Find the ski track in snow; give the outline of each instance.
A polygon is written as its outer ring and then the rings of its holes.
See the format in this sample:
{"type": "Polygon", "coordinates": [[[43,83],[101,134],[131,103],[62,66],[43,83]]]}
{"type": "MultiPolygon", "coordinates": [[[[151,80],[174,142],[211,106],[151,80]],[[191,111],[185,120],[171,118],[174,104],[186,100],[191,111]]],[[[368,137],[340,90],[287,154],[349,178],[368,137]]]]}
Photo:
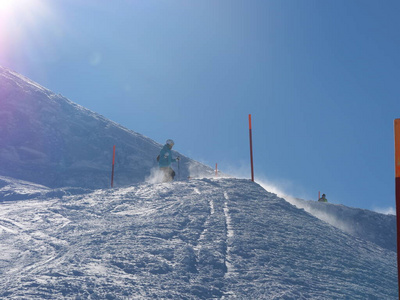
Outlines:
{"type": "Polygon", "coordinates": [[[2,227],[8,229],[6,233],[2,232],[2,241],[7,243],[1,243],[1,251],[8,254],[2,257],[0,266],[10,274],[14,275],[21,274],[26,274],[34,270],[41,270],[46,269],[51,262],[57,257],[59,248],[66,245],[65,241],[46,233],[44,228],[50,229],[46,223],[51,223],[52,226],[63,226],[69,222],[56,214],[52,214],[44,207],[49,203],[37,202],[10,203],[7,205],[2,205],[3,210],[0,219],[0,223],[3,223],[2,227]],[[3,217],[4,213],[19,220],[18,221],[9,219],[3,217]],[[34,229],[38,225],[43,227],[39,230],[34,229]],[[12,215],[15,210],[19,211],[17,215],[12,215]],[[21,264],[14,264],[17,260],[21,264]],[[5,244],[10,246],[4,248],[5,244]]]}
{"type": "Polygon", "coordinates": [[[235,271],[234,267],[232,263],[232,258],[230,254],[231,250],[230,241],[234,236],[234,231],[232,225],[231,218],[229,212],[228,204],[229,198],[228,194],[225,190],[224,195],[225,200],[224,205],[224,214],[226,222],[227,233],[226,244],[227,244],[226,255],[225,263],[227,268],[227,271],[225,275],[227,277],[231,276],[234,271],[235,271]]]}
{"type": "Polygon", "coordinates": [[[77,195],[65,195],[59,198],[8,202],[1,203],[0,218],[0,273],[0,297],[10,299],[210,299],[395,299],[397,295],[397,277],[395,253],[354,238],[298,209],[247,180],[203,179],[163,184],[141,184],[129,187],[95,191],[77,195]]]}

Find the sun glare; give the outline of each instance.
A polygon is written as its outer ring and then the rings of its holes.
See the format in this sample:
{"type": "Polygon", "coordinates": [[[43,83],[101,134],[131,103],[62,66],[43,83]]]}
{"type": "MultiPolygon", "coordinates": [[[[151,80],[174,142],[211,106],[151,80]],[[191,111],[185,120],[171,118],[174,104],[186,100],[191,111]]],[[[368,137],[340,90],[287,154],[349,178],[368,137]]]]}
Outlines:
{"type": "Polygon", "coordinates": [[[47,14],[48,10],[47,5],[45,5],[44,0],[0,0],[0,12],[1,22],[4,22],[5,20],[9,21],[13,18],[17,18],[23,22],[27,20],[23,19],[28,16],[31,17],[35,16],[39,17],[44,14],[47,14]]]}
{"type": "Polygon", "coordinates": [[[39,2],[36,0],[0,0],[0,13],[3,17],[7,17],[7,15],[18,13],[18,11],[25,10],[29,10],[33,8],[39,2]]]}
{"type": "Polygon", "coordinates": [[[52,14],[50,9],[45,0],[0,0],[0,43],[1,47],[0,52],[0,58],[2,62],[12,55],[13,51],[23,48],[23,43],[37,40],[43,30],[48,23],[52,21],[52,14]]]}
{"type": "Polygon", "coordinates": [[[9,0],[0,0],[0,10],[4,10],[4,9],[6,10],[12,7],[16,2],[17,1],[9,0]]]}
{"type": "Polygon", "coordinates": [[[11,7],[12,7],[12,5],[14,1],[10,0],[0,0],[0,10],[6,9],[6,10],[11,7]]]}

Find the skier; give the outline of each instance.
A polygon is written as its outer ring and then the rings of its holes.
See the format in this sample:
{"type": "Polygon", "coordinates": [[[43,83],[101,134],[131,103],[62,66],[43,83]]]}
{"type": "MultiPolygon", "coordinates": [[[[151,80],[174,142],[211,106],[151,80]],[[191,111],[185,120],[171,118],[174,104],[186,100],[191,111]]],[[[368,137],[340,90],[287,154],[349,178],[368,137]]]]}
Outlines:
{"type": "Polygon", "coordinates": [[[168,182],[173,180],[175,176],[175,172],[171,167],[171,163],[174,162],[179,161],[180,158],[178,156],[175,160],[172,156],[171,150],[174,145],[174,141],[170,139],[168,139],[163,147],[160,152],[158,159],[160,171],[162,171],[163,175],[163,182],[168,182]]]}
{"type": "Polygon", "coordinates": [[[326,198],[326,196],[324,193],[322,196],[318,201],[321,202],[328,202],[326,198]]]}

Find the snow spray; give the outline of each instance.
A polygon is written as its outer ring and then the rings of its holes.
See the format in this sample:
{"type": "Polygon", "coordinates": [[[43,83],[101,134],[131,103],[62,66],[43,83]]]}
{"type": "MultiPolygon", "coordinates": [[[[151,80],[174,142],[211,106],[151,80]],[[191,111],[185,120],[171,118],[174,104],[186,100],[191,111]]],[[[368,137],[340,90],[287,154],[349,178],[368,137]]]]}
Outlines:
{"type": "Polygon", "coordinates": [[[395,119],[394,123],[395,141],[395,180],[396,208],[397,230],[397,249],[398,269],[398,274],[399,296],[400,300],[400,119],[395,119]]]}
{"type": "Polygon", "coordinates": [[[115,150],[116,146],[114,144],[113,148],[113,152],[112,167],[111,183],[111,188],[113,188],[114,174],[115,157],[115,150]]]}
{"type": "Polygon", "coordinates": [[[250,152],[251,168],[251,179],[254,183],[254,174],[253,161],[253,157],[252,140],[252,131],[251,118],[251,114],[249,114],[249,131],[250,147],[250,152]]]}

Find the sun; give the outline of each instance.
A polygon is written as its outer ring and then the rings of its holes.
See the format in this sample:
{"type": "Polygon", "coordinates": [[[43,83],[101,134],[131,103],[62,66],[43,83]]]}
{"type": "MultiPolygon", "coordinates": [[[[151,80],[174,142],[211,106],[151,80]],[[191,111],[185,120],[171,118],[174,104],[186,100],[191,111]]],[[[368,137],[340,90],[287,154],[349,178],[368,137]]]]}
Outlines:
{"type": "Polygon", "coordinates": [[[25,48],[27,43],[39,42],[40,35],[45,27],[45,24],[51,23],[53,16],[52,12],[46,0],[0,0],[0,62],[5,62],[10,57],[14,56],[15,51],[25,48]]]}
{"type": "Polygon", "coordinates": [[[12,5],[12,1],[10,0],[0,0],[0,11],[4,10],[8,10],[12,5]]]}
{"type": "Polygon", "coordinates": [[[15,31],[19,30],[28,29],[29,26],[35,26],[37,23],[47,19],[51,16],[51,12],[49,7],[46,3],[46,0],[0,0],[0,31],[4,33],[15,34],[15,31]]]}
{"type": "Polygon", "coordinates": [[[34,26],[43,16],[46,12],[46,7],[42,0],[0,0],[0,38],[6,39],[18,38],[24,31],[29,30],[29,26],[34,26]]]}
{"type": "Polygon", "coordinates": [[[9,20],[14,17],[22,17],[37,15],[47,13],[47,6],[44,0],[0,0],[0,16],[2,17],[2,21],[9,20]]]}
{"type": "Polygon", "coordinates": [[[20,11],[29,10],[31,9],[41,1],[35,0],[0,0],[0,15],[7,17],[7,14],[12,14],[17,13],[20,11]]]}
{"type": "Polygon", "coordinates": [[[7,10],[13,7],[14,4],[15,6],[16,1],[8,0],[0,0],[0,10],[7,10]]]}

